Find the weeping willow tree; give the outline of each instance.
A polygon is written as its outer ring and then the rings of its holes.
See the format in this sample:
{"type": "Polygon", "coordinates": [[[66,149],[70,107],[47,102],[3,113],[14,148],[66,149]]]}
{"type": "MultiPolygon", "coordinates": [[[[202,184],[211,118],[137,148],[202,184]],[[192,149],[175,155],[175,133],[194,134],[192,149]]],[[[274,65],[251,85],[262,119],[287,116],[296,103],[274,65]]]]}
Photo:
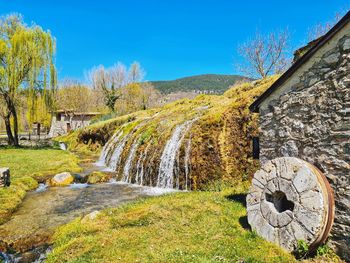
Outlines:
{"type": "Polygon", "coordinates": [[[39,96],[44,99],[46,107],[50,108],[52,105],[52,95],[56,86],[56,72],[54,64],[55,42],[50,32],[46,32],[40,27],[36,25],[27,26],[20,15],[13,14],[0,18],[0,96],[3,103],[1,115],[4,120],[9,145],[19,146],[18,131],[18,107],[19,93],[25,91],[30,108],[31,114],[34,114],[36,99],[39,96]]]}

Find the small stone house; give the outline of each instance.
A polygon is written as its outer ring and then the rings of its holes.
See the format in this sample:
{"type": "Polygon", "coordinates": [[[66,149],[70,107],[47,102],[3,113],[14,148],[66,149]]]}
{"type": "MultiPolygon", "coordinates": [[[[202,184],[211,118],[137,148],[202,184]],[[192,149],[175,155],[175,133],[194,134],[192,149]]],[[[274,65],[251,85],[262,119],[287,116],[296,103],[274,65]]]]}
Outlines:
{"type": "Polygon", "coordinates": [[[49,137],[54,137],[66,134],[73,130],[74,130],[88,126],[93,118],[101,114],[97,112],[75,112],[72,110],[59,110],[54,113],[52,117],[51,128],[50,127],[49,137]]]}
{"type": "Polygon", "coordinates": [[[340,256],[346,260],[350,261],[350,12],[348,12],[330,31],[313,43],[303,55],[299,57],[289,69],[263,94],[250,106],[251,111],[259,114],[260,131],[259,142],[259,158],[262,165],[268,160],[280,157],[296,157],[306,161],[318,167],[327,178],[333,189],[335,201],[335,217],[330,239],[332,245],[340,256]]]}

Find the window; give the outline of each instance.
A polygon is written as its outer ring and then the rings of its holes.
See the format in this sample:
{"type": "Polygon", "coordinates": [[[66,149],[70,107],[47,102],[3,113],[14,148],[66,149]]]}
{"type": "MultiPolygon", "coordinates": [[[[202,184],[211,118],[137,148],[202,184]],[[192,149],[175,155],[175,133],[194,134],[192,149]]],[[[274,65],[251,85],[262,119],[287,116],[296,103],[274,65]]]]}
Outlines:
{"type": "Polygon", "coordinates": [[[260,149],[259,141],[259,137],[254,137],[252,138],[253,144],[253,159],[259,159],[260,149]]]}

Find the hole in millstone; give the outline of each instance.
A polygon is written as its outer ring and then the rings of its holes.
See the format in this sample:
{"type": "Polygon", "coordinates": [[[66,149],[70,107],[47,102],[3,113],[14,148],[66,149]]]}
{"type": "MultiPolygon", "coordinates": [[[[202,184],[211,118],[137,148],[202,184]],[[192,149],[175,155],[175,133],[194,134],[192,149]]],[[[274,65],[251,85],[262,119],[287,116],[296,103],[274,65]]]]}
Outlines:
{"type": "Polygon", "coordinates": [[[280,213],[281,213],[287,210],[293,211],[294,207],[294,203],[288,200],[285,194],[286,193],[284,193],[280,191],[276,191],[272,194],[270,194],[266,193],[266,201],[267,201],[273,204],[276,210],[280,213]]]}

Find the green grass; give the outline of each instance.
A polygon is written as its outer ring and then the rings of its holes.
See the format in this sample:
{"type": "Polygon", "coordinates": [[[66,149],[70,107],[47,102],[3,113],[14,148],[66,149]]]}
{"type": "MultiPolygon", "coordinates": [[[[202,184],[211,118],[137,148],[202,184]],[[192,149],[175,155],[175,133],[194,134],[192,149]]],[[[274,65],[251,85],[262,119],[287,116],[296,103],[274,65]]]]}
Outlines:
{"type": "Polygon", "coordinates": [[[241,201],[246,197],[240,193],[189,192],[172,194],[138,201],[118,208],[105,210],[96,219],[87,220],[79,218],[58,229],[54,237],[54,250],[48,257],[47,262],[295,262],[294,257],[272,244],[265,241],[252,232],[246,229],[246,211],[241,201]]]}
{"type": "Polygon", "coordinates": [[[82,169],[78,166],[78,158],[74,155],[68,152],[50,148],[0,148],[0,167],[9,167],[11,176],[11,186],[6,188],[0,188],[0,224],[4,223],[21,202],[27,191],[34,189],[38,186],[38,182],[44,181],[49,177],[61,172],[67,171],[70,172],[77,172],[82,169]]]}

